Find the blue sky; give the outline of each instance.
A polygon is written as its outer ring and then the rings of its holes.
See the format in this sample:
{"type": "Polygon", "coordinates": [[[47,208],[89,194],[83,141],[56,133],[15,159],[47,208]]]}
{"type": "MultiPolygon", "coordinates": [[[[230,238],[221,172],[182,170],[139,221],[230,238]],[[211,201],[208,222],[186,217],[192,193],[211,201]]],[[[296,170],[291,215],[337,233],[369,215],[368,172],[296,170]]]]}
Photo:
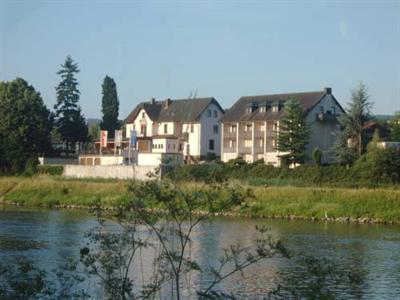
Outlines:
{"type": "Polygon", "coordinates": [[[332,86],[334,95],[345,106],[350,97],[350,91],[362,80],[368,86],[371,98],[375,103],[373,110],[376,114],[392,113],[400,108],[400,1],[336,2],[315,1],[297,2],[286,1],[238,2],[194,1],[190,2],[154,1],[139,2],[123,1],[81,2],[75,1],[45,2],[0,0],[0,80],[10,80],[21,76],[41,92],[46,103],[51,108],[55,102],[55,87],[60,80],[56,73],[68,53],[78,63],[81,71],[77,76],[80,84],[82,109],[86,117],[101,117],[101,83],[106,74],[114,78],[117,84],[120,102],[120,118],[125,118],[138,102],[154,97],[158,99],[187,97],[192,90],[198,89],[197,97],[213,96],[227,109],[241,96],[284,92],[313,91],[332,86]]]}

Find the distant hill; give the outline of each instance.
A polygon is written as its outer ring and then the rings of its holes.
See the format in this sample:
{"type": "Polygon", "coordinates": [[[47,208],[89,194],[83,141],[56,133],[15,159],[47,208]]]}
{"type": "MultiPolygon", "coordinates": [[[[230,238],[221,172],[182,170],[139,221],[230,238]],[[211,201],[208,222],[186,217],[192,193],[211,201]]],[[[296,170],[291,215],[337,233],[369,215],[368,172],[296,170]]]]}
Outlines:
{"type": "Polygon", "coordinates": [[[89,127],[93,125],[94,124],[99,124],[101,123],[101,119],[91,118],[87,118],[87,124],[89,127]]]}
{"type": "Polygon", "coordinates": [[[394,115],[374,115],[374,118],[379,121],[385,121],[390,120],[394,118],[394,115]]]}

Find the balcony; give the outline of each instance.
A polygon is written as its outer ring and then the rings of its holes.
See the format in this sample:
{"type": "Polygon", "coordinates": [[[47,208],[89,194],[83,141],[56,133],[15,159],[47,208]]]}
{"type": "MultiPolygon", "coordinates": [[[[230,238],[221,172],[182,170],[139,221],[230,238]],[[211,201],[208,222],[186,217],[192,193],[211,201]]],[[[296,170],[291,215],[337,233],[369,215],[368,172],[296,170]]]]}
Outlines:
{"type": "Polygon", "coordinates": [[[224,131],[223,133],[223,137],[226,138],[232,139],[236,139],[237,135],[237,133],[235,132],[228,131],[224,131]]]}
{"type": "Polygon", "coordinates": [[[337,122],[337,119],[338,115],[336,114],[332,114],[331,112],[327,111],[326,113],[320,112],[316,114],[316,121],[321,122],[337,122]]]}
{"type": "Polygon", "coordinates": [[[252,132],[251,130],[249,131],[243,131],[239,132],[239,138],[243,138],[250,139],[252,138],[252,132]]]}

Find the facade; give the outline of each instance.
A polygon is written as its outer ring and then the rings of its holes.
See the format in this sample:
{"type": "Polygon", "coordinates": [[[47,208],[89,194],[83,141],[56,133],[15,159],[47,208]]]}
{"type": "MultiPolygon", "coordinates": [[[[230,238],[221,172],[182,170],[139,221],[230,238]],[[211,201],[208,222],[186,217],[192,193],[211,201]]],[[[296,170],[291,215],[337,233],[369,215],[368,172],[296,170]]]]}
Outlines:
{"type": "Polygon", "coordinates": [[[285,109],[285,102],[293,98],[297,99],[301,104],[305,115],[306,121],[310,126],[311,130],[310,138],[306,153],[308,157],[312,158],[312,151],[317,147],[323,152],[322,163],[330,163],[332,160],[331,153],[331,149],[336,140],[337,132],[341,130],[336,118],[345,112],[333,95],[330,88],[326,88],[322,91],[299,93],[252,96],[241,97],[224,115],[221,120],[221,160],[226,162],[237,157],[241,157],[248,162],[253,162],[262,158],[266,163],[278,166],[280,163],[280,156],[284,153],[280,153],[276,150],[277,142],[277,136],[279,133],[279,121],[283,117],[285,109]]]}
{"type": "Polygon", "coordinates": [[[130,138],[131,131],[135,130],[137,134],[137,149],[139,153],[181,153],[187,161],[201,158],[212,152],[218,157],[221,152],[220,144],[221,140],[220,125],[220,120],[224,112],[215,98],[209,98],[204,98],[156,101],[153,99],[148,102],[142,102],[132,111],[125,121],[126,137],[130,138]]]}

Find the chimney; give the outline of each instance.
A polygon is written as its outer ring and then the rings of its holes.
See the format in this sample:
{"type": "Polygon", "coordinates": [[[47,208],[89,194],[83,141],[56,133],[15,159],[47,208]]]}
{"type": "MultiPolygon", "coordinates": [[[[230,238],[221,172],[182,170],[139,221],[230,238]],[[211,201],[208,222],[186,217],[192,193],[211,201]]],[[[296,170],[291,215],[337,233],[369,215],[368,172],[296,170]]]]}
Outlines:
{"type": "Polygon", "coordinates": [[[167,98],[165,101],[164,109],[168,109],[170,104],[172,103],[170,102],[172,102],[170,98],[167,98]]]}
{"type": "Polygon", "coordinates": [[[155,98],[151,98],[151,104],[154,105],[155,103],[155,98]]]}
{"type": "Polygon", "coordinates": [[[330,95],[332,92],[332,88],[328,87],[325,87],[324,89],[326,94],[330,95]]]}

